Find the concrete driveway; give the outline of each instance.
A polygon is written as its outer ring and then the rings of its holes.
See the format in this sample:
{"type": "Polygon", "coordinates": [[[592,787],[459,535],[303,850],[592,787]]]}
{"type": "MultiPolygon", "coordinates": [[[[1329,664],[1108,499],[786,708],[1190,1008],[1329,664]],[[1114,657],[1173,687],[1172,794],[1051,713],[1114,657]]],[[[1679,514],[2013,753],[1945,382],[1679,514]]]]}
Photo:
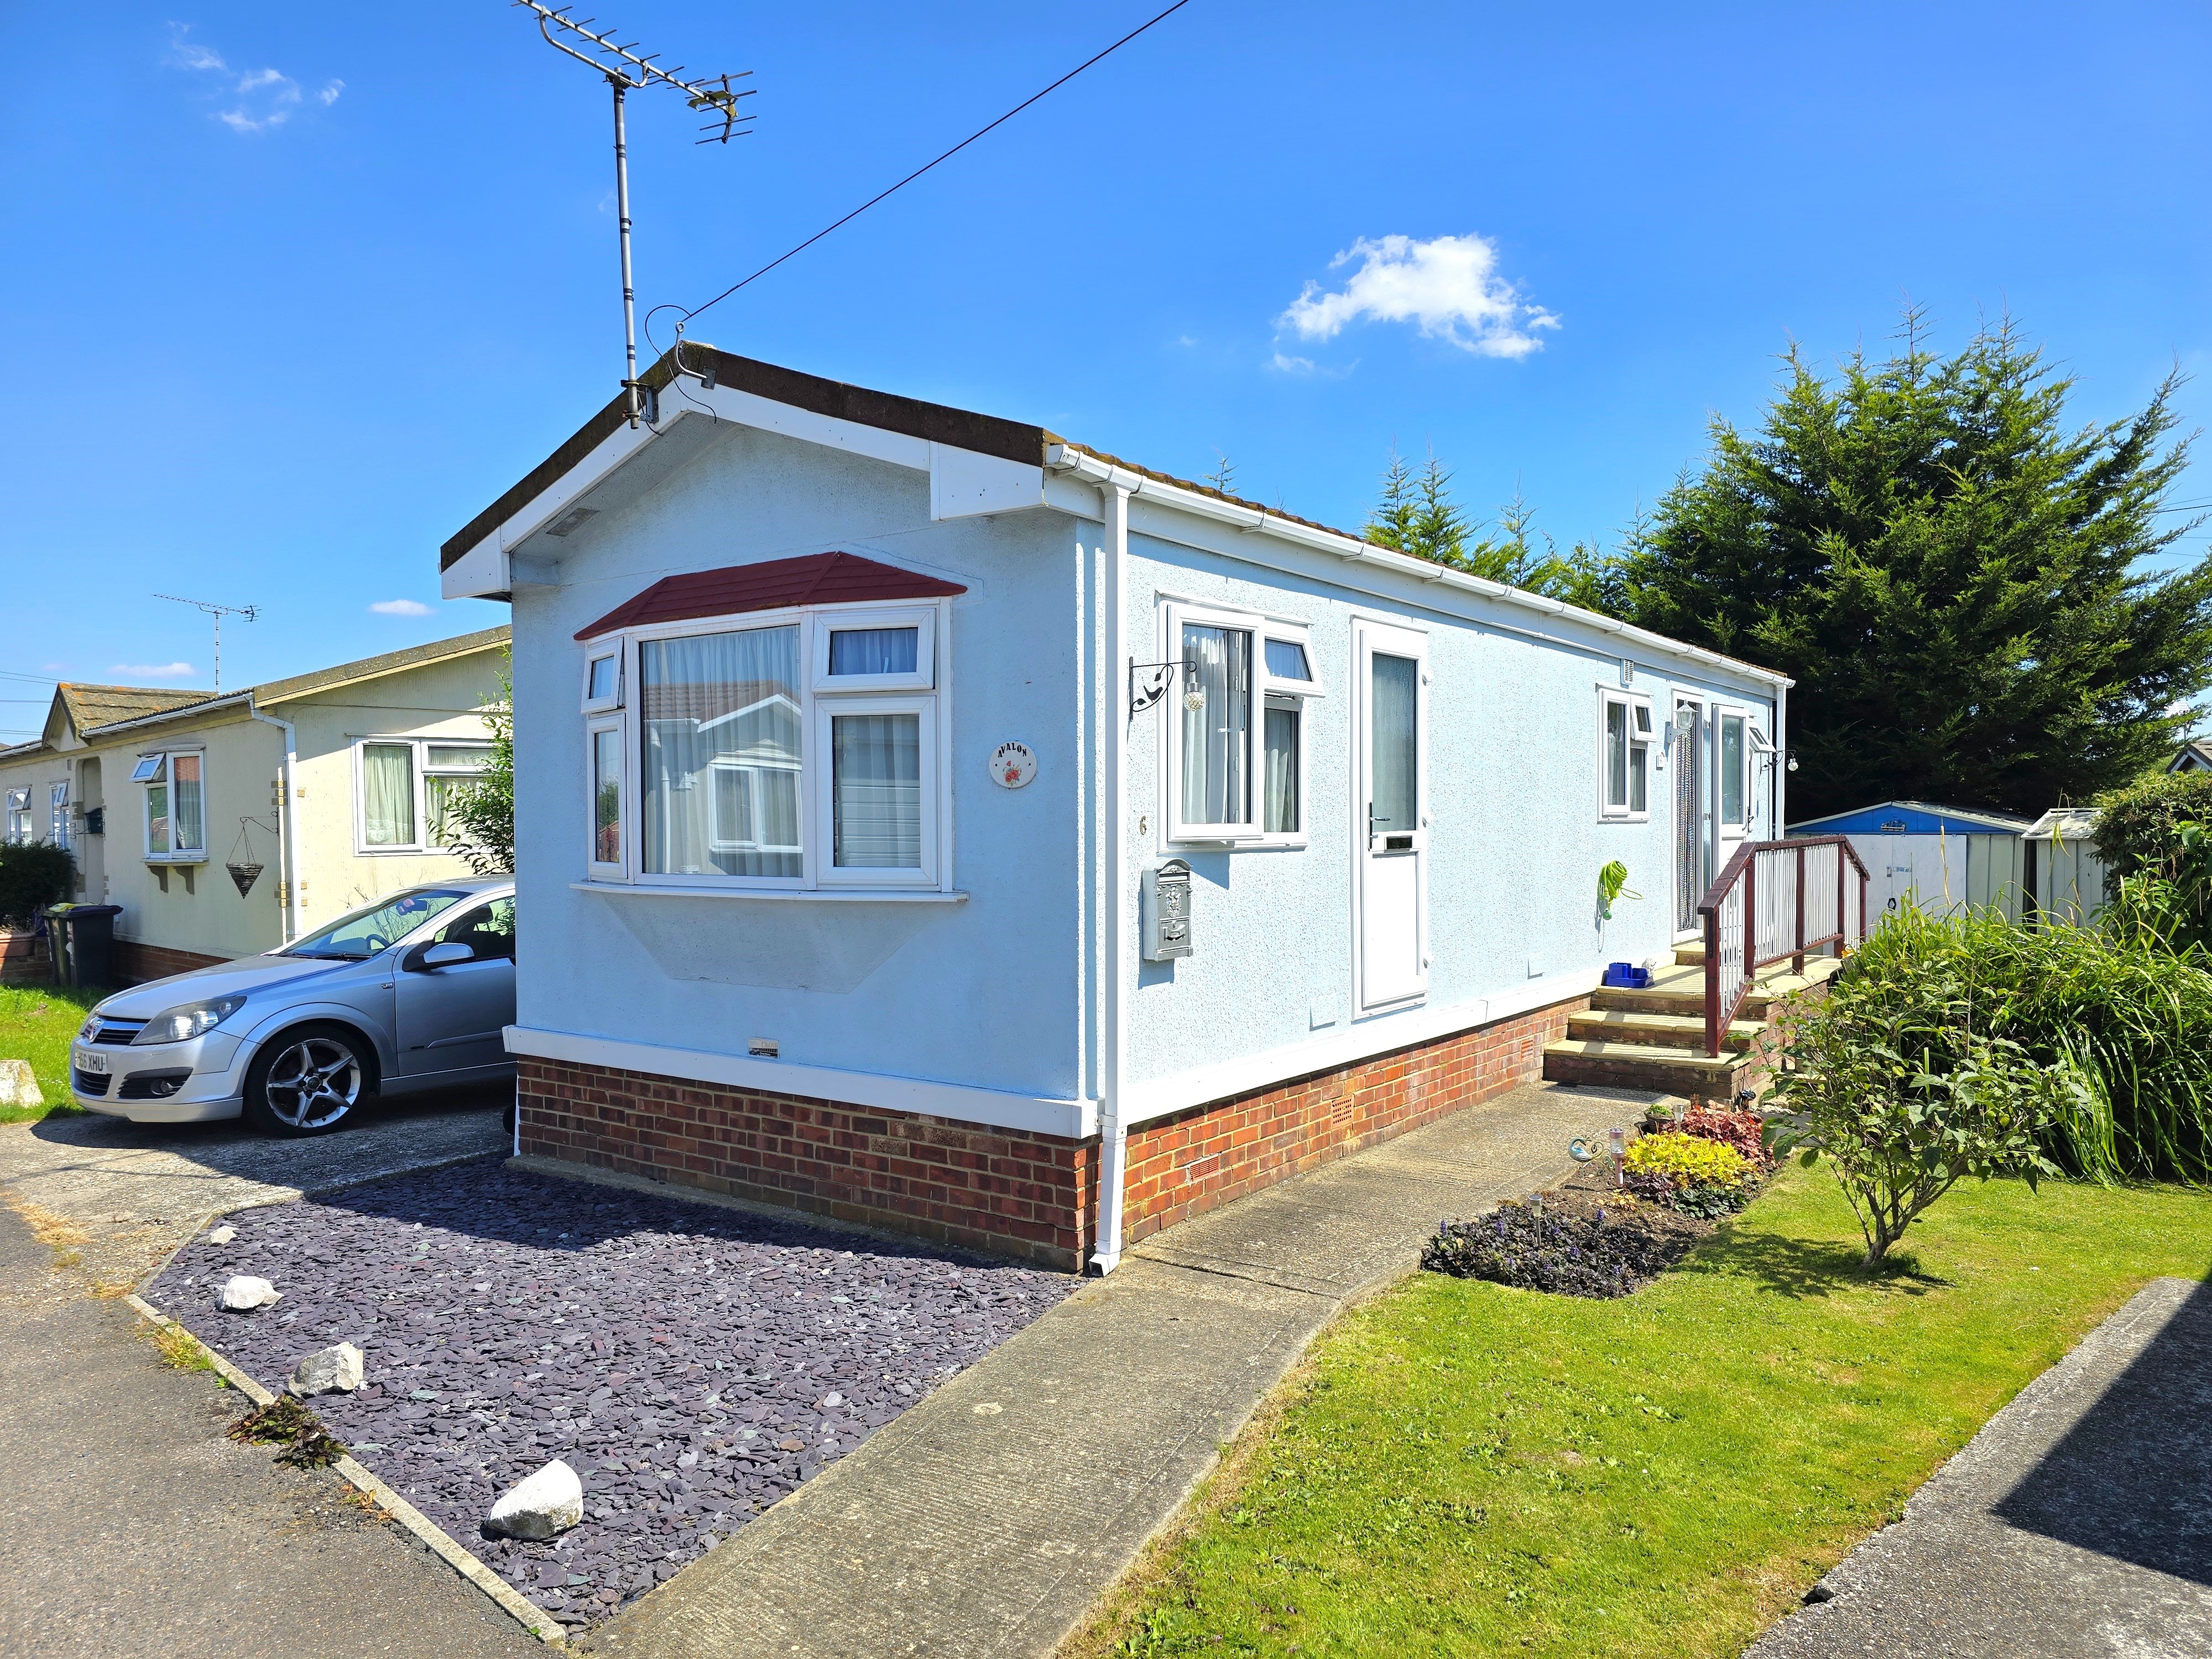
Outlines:
{"type": "Polygon", "coordinates": [[[299,1140],[264,1136],[238,1121],[198,1125],[141,1125],[101,1115],[60,1115],[33,1124],[0,1126],[0,1195],[46,1243],[76,1253],[80,1267],[97,1284],[134,1286],[158,1267],[211,1214],[253,1205],[279,1203],[384,1176],[506,1152],[511,1142],[500,1121],[512,1089],[505,1083],[374,1103],[357,1124],[331,1135],[299,1140]]]}

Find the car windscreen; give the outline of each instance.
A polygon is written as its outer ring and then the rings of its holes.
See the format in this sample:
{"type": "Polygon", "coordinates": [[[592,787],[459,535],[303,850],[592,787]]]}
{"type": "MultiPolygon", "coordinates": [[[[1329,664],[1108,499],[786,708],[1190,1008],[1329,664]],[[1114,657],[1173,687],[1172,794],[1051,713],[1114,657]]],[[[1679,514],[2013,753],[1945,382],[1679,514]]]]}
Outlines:
{"type": "Polygon", "coordinates": [[[285,947],[279,955],[339,960],[361,960],[376,953],[442,912],[471,896],[462,890],[425,888],[410,890],[352,913],[285,947]]]}

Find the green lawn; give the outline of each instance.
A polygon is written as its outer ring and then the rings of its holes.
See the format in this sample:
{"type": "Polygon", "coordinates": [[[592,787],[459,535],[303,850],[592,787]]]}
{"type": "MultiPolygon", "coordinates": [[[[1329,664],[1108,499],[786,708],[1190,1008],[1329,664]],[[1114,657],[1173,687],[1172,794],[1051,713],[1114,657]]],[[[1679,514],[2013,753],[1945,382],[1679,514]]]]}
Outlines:
{"type": "Polygon", "coordinates": [[[0,1108],[0,1123],[36,1120],[55,1110],[76,1111],[70,1103],[68,1079],[69,1043],[93,1004],[109,993],[105,990],[78,992],[33,987],[0,987],[0,1058],[29,1059],[46,1103],[43,1108],[0,1108]]]}
{"type": "Polygon", "coordinates": [[[2204,1276],[2212,1255],[2212,1196],[2185,1190],[1996,1184],[1959,1188],[1912,1231],[1912,1272],[1866,1282],[1852,1271],[1862,1248],[1848,1211],[1826,1171],[1792,1170],[1677,1271],[1620,1302],[1576,1301],[1424,1273],[1334,1327],[1273,1407],[1262,1413],[1187,1518],[1070,1651],[1137,1655],[1734,1655],[1863,1536],[1899,1512],[1905,1498],[2016,1392],[2154,1275],[2204,1276]]]}

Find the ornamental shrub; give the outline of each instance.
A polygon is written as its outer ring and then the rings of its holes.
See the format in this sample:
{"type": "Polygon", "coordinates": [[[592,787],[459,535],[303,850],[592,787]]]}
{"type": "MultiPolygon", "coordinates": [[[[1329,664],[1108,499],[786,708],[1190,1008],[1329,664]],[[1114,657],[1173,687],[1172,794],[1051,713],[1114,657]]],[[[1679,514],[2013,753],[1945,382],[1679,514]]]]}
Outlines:
{"type": "Polygon", "coordinates": [[[45,908],[62,902],[72,895],[76,875],[73,861],[68,851],[47,842],[0,843],[0,921],[28,926],[45,908]]]}
{"type": "Polygon", "coordinates": [[[1758,1173],[1763,1174],[1771,1167],[1772,1158],[1764,1142],[1765,1118],[1756,1110],[1734,1111],[1703,1104],[1692,1104],[1678,1125],[1683,1133],[1713,1140],[1730,1147],[1751,1163],[1758,1173]]]}
{"type": "Polygon", "coordinates": [[[1681,1212],[1714,1220],[1741,1209],[1749,1198],[1759,1171],[1758,1164],[1723,1141],[1695,1133],[1666,1131],[1641,1136],[1629,1146],[1624,1158],[1623,1186],[1633,1195],[1664,1204],[1681,1212]]]}
{"type": "Polygon", "coordinates": [[[1696,1240],[1696,1230],[1638,1213],[1637,1206],[1601,1206],[1586,1215],[1547,1207],[1540,1194],[1522,1202],[1504,1202],[1492,1214],[1470,1220],[1443,1223],[1424,1247],[1421,1265],[1425,1270],[1558,1294],[1605,1298],[1627,1295],[1680,1258],[1696,1240]]]}
{"type": "Polygon", "coordinates": [[[2100,816],[2092,836],[2096,851],[2116,889],[2119,878],[2145,872],[2172,878],[2168,866],[2177,848],[2180,827],[2186,823],[2212,823],[2212,771],[2179,773],[2150,772],[2130,784],[2095,796],[2093,802],[2100,816]]]}

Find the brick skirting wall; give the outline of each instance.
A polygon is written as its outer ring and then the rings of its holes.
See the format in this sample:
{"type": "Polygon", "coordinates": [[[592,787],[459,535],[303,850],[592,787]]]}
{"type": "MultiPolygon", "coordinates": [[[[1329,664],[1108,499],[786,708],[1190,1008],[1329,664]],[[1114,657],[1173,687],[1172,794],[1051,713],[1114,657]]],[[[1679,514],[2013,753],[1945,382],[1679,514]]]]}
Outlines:
{"type": "Polygon", "coordinates": [[[1089,1249],[1097,1143],[593,1066],[526,1057],[519,1060],[518,1094],[522,1154],[546,1157],[816,1213],[1077,1272],[1089,1249]]]}
{"type": "Polygon", "coordinates": [[[1176,1223],[1495,1097],[1540,1076],[1544,1046],[1565,1035],[1568,1017],[1589,1006],[1586,994],[1522,1015],[1145,1123],[1129,1133],[1123,1231],[1125,1247],[1176,1223]]]}
{"type": "MultiPolygon", "coordinates": [[[[518,1069],[520,1152],[905,1233],[1071,1272],[1080,1271],[1094,1250],[1099,1143],[573,1062],[522,1056],[518,1069]]],[[[1175,1223],[1511,1090],[1540,1075],[1544,1045],[1564,1034],[1568,1016],[1589,1006],[1583,995],[1514,1018],[1199,1107],[1139,1127],[1129,1135],[1124,1224],[1125,1246],[1175,1223]]]]}
{"type": "Polygon", "coordinates": [[[135,984],[222,964],[232,959],[146,944],[118,937],[112,943],[112,969],[118,983],[135,984]]]}

